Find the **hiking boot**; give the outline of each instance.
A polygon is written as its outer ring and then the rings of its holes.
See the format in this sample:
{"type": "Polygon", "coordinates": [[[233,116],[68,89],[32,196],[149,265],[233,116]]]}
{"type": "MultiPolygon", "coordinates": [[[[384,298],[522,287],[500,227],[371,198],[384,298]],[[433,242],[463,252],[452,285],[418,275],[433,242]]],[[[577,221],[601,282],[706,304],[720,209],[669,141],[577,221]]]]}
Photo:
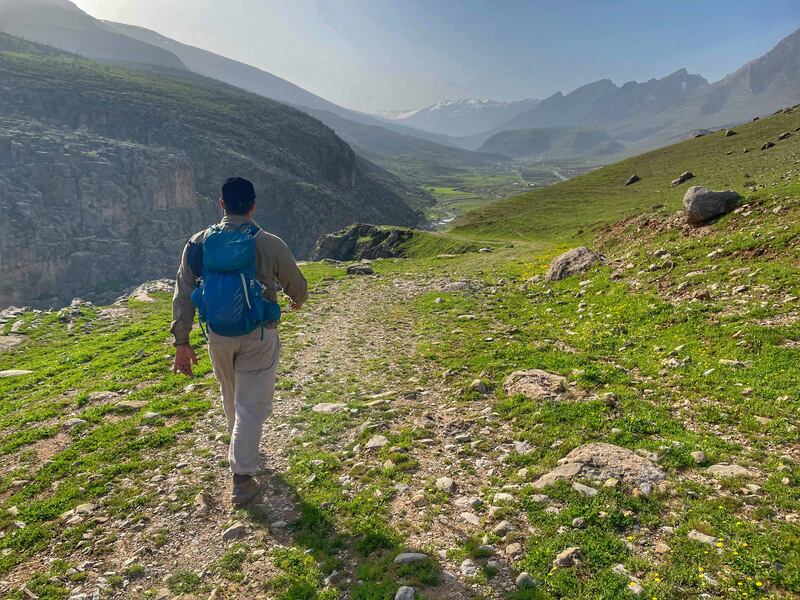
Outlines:
{"type": "MultiPolygon", "coordinates": [[[[238,482],[235,480],[233,484],[232,495],[232,501],[235,506],[241,506],[247,504],[256,498],[261,493],[262,488],[259,482],[251,476],[238,482]]],[[[237,476],[235,479],[239,479],[237,476]]]]}

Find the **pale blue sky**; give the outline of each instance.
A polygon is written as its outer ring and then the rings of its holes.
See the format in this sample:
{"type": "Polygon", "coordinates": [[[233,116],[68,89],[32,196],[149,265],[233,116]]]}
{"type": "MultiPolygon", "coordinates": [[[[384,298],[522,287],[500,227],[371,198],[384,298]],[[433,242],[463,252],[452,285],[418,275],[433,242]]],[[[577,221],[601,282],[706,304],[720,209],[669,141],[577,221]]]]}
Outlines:
{"type": "Polygon", "coordinates": [[[584,83],[607,77],[618,83],[664,76],[683,66],[714,81],[772,48],[780,39],[800,27],[800,0],[270,0],[73,0],[95,17],[144,26],[176,39],[260,67],[340,105],[364,111],[417,108],[442,100],[475,97],[504,100],[545,97],[559,90],[567,92],[584,83]]]}

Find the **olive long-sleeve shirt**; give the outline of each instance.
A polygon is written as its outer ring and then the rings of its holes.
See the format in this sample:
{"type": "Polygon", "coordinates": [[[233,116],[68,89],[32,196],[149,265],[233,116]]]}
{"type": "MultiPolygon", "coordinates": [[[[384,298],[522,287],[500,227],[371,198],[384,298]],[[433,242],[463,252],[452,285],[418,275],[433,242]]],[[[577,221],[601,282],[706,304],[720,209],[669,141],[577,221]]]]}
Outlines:
{"type": "MultiPolygon", "coordinates": [[[[277,301],[277,291],[282,287],[284,292],[297,304],[303,304],[308,296],[307,283],[287,245],[278,237],[262,230],[255,236],[257,258],[256,263],[257,270],[256,277],[266,288],[263,296],[270,301],[277,301]]],[[[173,320],[171,329],[176,345],[188,344],[195,314],[195,307],[191,300],[192,291],[197,287],[199,274],[192,271],[188,259],[189,243],[201,243],[206,230],[194,234],[184,249],[177,274],[173,302],[173,320]]],[[[256,224],[252,219],[242,215],[227,215],[223,219],[220,224],[238,226],[245,223],[256,224]]]]}

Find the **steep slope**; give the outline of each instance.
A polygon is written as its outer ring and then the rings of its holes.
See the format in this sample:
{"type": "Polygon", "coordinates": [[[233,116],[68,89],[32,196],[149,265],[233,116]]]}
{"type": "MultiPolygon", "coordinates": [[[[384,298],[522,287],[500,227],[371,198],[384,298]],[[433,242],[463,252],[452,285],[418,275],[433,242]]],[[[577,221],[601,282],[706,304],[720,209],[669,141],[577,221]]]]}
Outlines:
{"type": "Polygon", "coordinates": [[[582,87],[566,95],[558,93],[544,100],[534,108],[497,127],[494,131],[566,125],[590,125],[605,127],[610,134],[633,149],[651,148],[684,139],[694,129],[716,128],[742,122],[758,115],[768,114],[781,107],[796,103],[800,98],[800,29],[780,41],[772,50],[720,81],[710,84],[699,75],[690,75],[684,68],[664,78],[641,83],[629,82],[620,87],[605,79],[582,87]]]}
{"type": "Polygon", "coordinates": [[[649,110],[635,117],[621,122],[615,127],[620,137],[634,140],[642,138],[650,144],[676,141],[693,128],[716,128],[745,121],[755,116],[768,114],[782,107],[796,103],[800,100],[800,29],[784,39],[767,54],[742,67],[734,73],[711,85],[700,88],[693,93],[678,99],[666,110],[649,110]]]}
{"type": "Polygon", "coordinates": [[[379,117],[419,129],[456,137],[469,136],[492,130],[538,105],[540,101],[531,99],[508,102],[468,98],[454,101],[443,101],[431,106],[411,111],[396,111],[380,113],[379,117]]]}
{"type": "Polygon", "coordinates": [[[658,204],[677,210],[689,185],[704,185],[718,189],[732,188],[740,192],[764,190],[767,184],[775,188],[784,182],[796,181],[797,174],[796,161],[800,159],[800,135],[794,132],[800,128],[800,110],[790,110],[772,117],[736,127],[736,135],[728,137],[721,131],[640,155],[558,184],[493,204],[465,215],[454,224],[454,231],[461,234],[531,239],[544,238],[567,240],[582,236],[598,227],[644,211],[658,204]],[[682,185],[671,187],[669,183],[685,171],[690,171],[696,176],[682,185]],[[625,182],[634,173],[642,178],[639,182],[626,187],[625,182]],[[758,149],[769,140],[776,146],[762,151],[758,149]],[[789,138],[778,142],[778,135],[790,132],[789,138]]]}
{"type": "Polygon", "coordinates": [[[560,159],[582,157],[599,157],[620,154],[624,151],[624,146],[615,141],[603,128],[582,126],[557,127],[503,131],[494,135],[481,145],[479,152],[494,153],[515,158],[560,159]]]}
{"type": "Polygon", "coordinates": [[[171,69],[186,70],[185,66],[178,57],[166,50],[112,31],[67,0],[0,0],[0,31],[49,45],[96,60],[122,63],[149,64],[171,69]]]}
{"type": "Polygon", "coordinates": [[[341,119],[365,125],[385,128],[392,132],[414,137],[445,145],[455,145],[454,141],[436,133],[426,132],[402,125],[383,121],[366,114],[339,106],[272,74],[257,68],[213,53],[199,48],[187,45],[142,27],[107,21],[102,21],[103,26],[131,38],[165,49],[179,57],[184,64],[193,72],[216,79],[258,94],[305,109],[318,111],[315,115],[329,126],[335,129],[333,123],[342,124],[341,119]],[[334,115],[340,119],[326,121],[328,115],[334,115]]]}
{"type": "Polygon", "coordinates": [[[260,223],[284,238],[301,257],[311,250],[318,236],[357,221],[412,225],[420,219],[399,194],[385,186],[393,177],[360,159],[333,131],[296,109],[210,80],[199,83],[196,77],[162,76],[101,65],[67,55],[7,53],[1,49],[20,45],[4,33],[0,37],[0,115],[3,125],[2,214],[14,217],[0,222],[0,260],[3,270],[26,270],[25,286],[7,278],[0,285],[0,304],[37,299],[42,302],[69,300],[74,294],[138,282],[142,271],[163,276],[174,271],[175,256],[188,233],[215,217],[219,184],[233,173],[253,179],[260,199],[260,223]],[[150,245],[162,235],[156,250],[150,245]],[[145,266],[136,257],[148,256],[145,266]],[[57,228],[51,217],[58,214],[57,228]]]}

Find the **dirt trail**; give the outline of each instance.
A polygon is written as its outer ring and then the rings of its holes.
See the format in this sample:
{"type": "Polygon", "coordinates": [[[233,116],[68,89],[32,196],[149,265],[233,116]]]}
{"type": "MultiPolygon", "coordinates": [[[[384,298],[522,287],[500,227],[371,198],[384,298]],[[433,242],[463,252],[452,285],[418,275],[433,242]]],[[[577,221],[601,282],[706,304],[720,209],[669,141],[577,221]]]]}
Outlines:
{"type": "MultiPolygon", "coordinates": [[[[409,454],[418,464],[394,496],[385,498],[386,521],[400,536],[408,550],[424,550],[435,556],[444,570],[438,586],[424,590],[427,598],[468,599],[478,595],[459,573],[459,563],[447,558],[446,552],[480,528],[465,521],[460,514],[471,510],[466,503],[481,496],[486,477],[492,475],[499,447],[512,441],[503,437],[507,430],[494,424],[490,406],[460,403],[461,391],[415,355],[418,342],[410,301],[427,291],[441,288],[447,281],[408,275],[393,280],[381,277],[350,277],[321,286],[311,301],[283,334],[284,352],[281,381],[262,439],[264,495],[245,513],[235,510],[229,501],[230,477],[225,461],[227,455],[226,430],[216,383],[211,377],[187,384],[203,390],[214,405],[177,444],[152,456],[158,467],[120,482],[114,492],[142,499],[141,508],[124,517],[107,518],[102,501],[84,517],[93,526],[69,563],[78,565],[73,598],[140,598],[149,590],[158,590],[156,597],[175,597],[166,590],[170,576],[181,573],[198,573],[205,587],[218,590],[226,598],[271,598],[262,583],[280,574],[271,563],[270,550],[279,546],[296,546],[289,524],[299,516],[302,504],[286,477],[293,446],[304,433],[304,420],[295,418],[315,402],[313,397],[321,384],[341,393],[341,402],[369,400],[323,450],[341,455],[341,475],[353,477],[355,487],[372,483],[357,476],[358,465],[380,466],[378,454],[361,449],[355,456],[344,456],[365,428],[388,436],[405,428],[420,432],[427,443],[414,445],[409,454]],[[243,581],[229,580],[219,567],[221,558],[232,553],[231,542],[223,540],[223,532],[236,521],[247,524],[247,533],[240,539],[250,548],[243,581]],[[444,474],[456,481],[456,492],[429,518],[411,500],[444,474]],[[143,567],[142,575],[128,578],[125,588],[110,588],[109,578],[124,574],[132,562],[143,567]],[[475,441],[468,464],[463,459],[463,443],[453,443],[456,436],[472,435],[475,441]],[[193,500],[201,492],[209,509],[199,510],[193,500]]],[[[1,581],[3,591],[19,590],[35,571],[45,570],[58,552],[52,547],[19,566],[1,581]]],[[[512,586],[510,565],[501,557],[502,571],[488,586],[480,586],[483,597],[500,597],[501,590],[512,586]]],[[[344,552],[341,581],[352,580],[362,558],[344,552]]],[[[347,583],[338,583],[347,598],[347,583]]]]}

